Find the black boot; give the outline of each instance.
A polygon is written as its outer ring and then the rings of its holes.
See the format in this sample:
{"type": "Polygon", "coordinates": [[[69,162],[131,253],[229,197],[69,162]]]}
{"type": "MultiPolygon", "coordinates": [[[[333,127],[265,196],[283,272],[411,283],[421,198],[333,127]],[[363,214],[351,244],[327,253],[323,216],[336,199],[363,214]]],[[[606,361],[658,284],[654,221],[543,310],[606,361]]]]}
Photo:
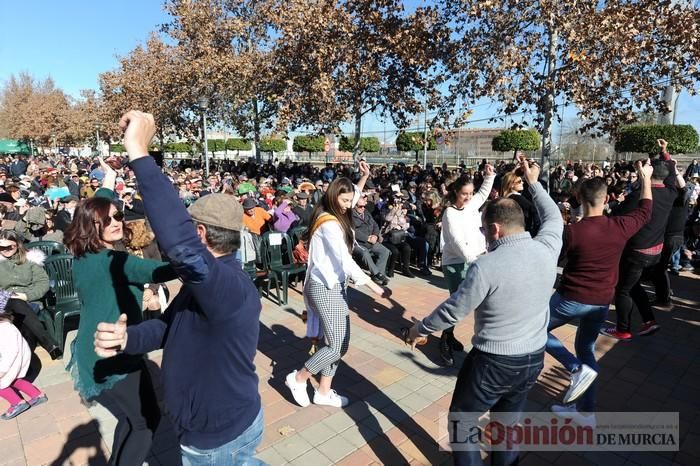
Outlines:
{"type": "Polygon", "coordinates": [[[454,364],[453,352],[452,348],[448,339],[448,335],[444,331],[441,336],[439,346],[441,359],[444,365],[451,368],[454,364]]]}
{"type": "Polygon", "coordinates": [[[412,272],[408,266],[404,266],[406,267],[403,267],[402,272],[406,277],[410,278],[414,278],[415,276],[412,272]]]}

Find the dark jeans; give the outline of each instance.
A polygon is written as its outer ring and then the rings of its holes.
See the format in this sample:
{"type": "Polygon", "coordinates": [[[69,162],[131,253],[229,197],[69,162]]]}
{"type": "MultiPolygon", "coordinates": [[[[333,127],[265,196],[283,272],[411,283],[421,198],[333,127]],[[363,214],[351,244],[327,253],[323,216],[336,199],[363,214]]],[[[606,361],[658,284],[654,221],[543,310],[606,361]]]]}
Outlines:
{"type": "Polygon", "coordinates": [[[126,378],[118,382],[110,389],[104,391],[97,397],[97,401],[102,404],[119,420],[115,432],[110,461],[110,465],[119,466],[141,465],[149,454],[154,434],[159,424],[161,416],[156,396],[148,369],[144,363],[141,370],[128,374],[126,378]]]}
{"type": "MultiPolygon", "coordinates": [[[[450,408],[450,413],[483,413],[488,412],[521,413],[526,402],[528,393],[543,368],[544,348],[534,353],[516,356],[505,356],[486,353],[474,348],[469,353],[459,373],[450,408]]],[[[472,451],[453,451],[455,466],[482,464],[480,452],[476,449],[472,451]]],[[[509,465],[518,463],[518,451],[492,451],[491,456],[492,465],[509,465]]],[[[450,424],[450,438],[464,438],[467,433],[459,430],[469,427],[465,424],[450,424]],[[456,429],[461,433],[453,434],[452,429],[456,429]]]]}
{"type": "Polygon", "coordinates": [[[631,328],[631,317],[635,308],[640,313],[643,322],[654,321],[654,315],[647,294],[640,283],[644,271],[658,264],[661,254],[653,255],[648,255],[633,251],[625,251],[621,259],[619,273],[619,278],[616,290],[615,303],[617,315],[617,331],[629,332],[631,328]]]}
{"type": "Polygon", "coordinates": [[[419,268],[424,269],[428,268],[427,258],[429,249],[429,245],[426,239],[422,237],[409,234],[407,242],[408,241],[412,248],[416,251],[417,259],[417,264],[419,268]]]}
{"type": "Polygon", "coordinates": [[[667,239],[664,245],[658,264],[654,267],[653,276],[653,280],[656,291],[656,301],[664,303],[670,301],[671,296],[670,281],[667,269],[671,258],[683,246],[684,236],[675,236],[667,239]]]}
{"type": "Polygon", "coordinates": [[[410,246],[405,240],[398,244],[391,243],[389,240],[385,240],[383,244],[390,252],[391,254],[388,265],[388,270],[393,272],[399,260],[404,270],[409,268],[410,264],[411,250],[410,246]]]}
{"type": "Polygon", "coordinates": [[[37,316],[30,304],[20,299],[9,299],[6,307],[6,311],[12,313],[14,317],[14,324],[20,331],[27,341],[32,349],[38,344],[48,351],[57,346],[58,344],[49,333],[37,316]]]}

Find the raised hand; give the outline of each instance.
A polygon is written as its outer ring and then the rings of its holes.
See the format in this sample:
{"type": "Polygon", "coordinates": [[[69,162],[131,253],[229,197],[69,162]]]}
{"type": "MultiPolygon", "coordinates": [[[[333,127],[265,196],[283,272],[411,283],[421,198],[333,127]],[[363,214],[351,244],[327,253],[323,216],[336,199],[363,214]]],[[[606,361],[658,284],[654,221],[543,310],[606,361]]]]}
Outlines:
{"type": "Polygon", "coordinates": [[[360,172],[363,177],[365,176],[369,176],[370,174],[370,168],[368,163],[363,160],[362,160],[358,162],[358,167],[360,172]]]}
{"type": "Polygon", "coordinates": [[[522,154],[519,158],[520,164],[523,170],[525,180],[527,181],[529,185],[534,185],[539,181],[540,167],[535,163],[530,163],[522,154]]]}
{"type": "Polygon", "coordinates": [[[106,358],[114,356],[120,352],[126,347],[127,337],[127,318],[126,314],[121,314],[115,324],[102,322],[98,324],[97,329],[94,335],[94,341],[95,351],[98,356],[106,358]]]}
{"type": "Polygon", "coordinates": [[[148,155],[148,147],[155,134],[156,128],[153,115],[136,110],[132,110],[123,115],[119,121],[119,125],[124,131],[124,145],[129,156],[129,160],[133,161],[137,159],[148,155]]]}
{"type": "Polygon", "coordinates": [[[491,176],[495,173],[494,168],[491,164],[487,163],[484,167],[484,172],[485,176],[491,176]]]}

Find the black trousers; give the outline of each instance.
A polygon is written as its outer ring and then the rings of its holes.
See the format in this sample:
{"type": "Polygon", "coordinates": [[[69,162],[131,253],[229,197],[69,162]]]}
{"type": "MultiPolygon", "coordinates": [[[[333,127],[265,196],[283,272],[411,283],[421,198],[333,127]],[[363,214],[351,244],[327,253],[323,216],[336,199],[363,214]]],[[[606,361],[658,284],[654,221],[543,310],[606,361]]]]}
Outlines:
{"type": "Polygon", "coordinates": [[[38,344],[48,351],[57,346],[58,344],[49,333],[39,319],[34,311],[28,303],[19,299],[9,299],[5,309],[14,316],[14,324],[20,331],[32,349],[38,344]]]}
{"type": "Polygon", "coordinates": [[[389,261],[388,270],[394,271],[399,260],[403,269],[408,269],[410,265],[411,249],[410,245],[405,241],[400,242],[402,243],[394,244],[387,240],[382,243],[391,253],[389,261]]]}
{"type": "Polygon", "coordinates": [[[150,451],[154,434],[159,424],[161,415],[151,377],[144,362],[142,369],[128,374],[126,378],[118,382],[110,389],[103,391],[96,400],[108,409],[118,420],[109,464],[115,466],[142,465],[150,451]]]}
{"type": "Polygon", "coordinates": [[[656,298],[657,302],[664,303],[669,302],[671,298],[670,280],[668,273],[668,267],[671,256],[676,251],[683,245],[684,237],[682,236],[673,236],[666,240],[661,254],[659,263],[654,267],[653,274],[653,280],[656,291],[656,298]]]}
{"type": "Polygon", "coordinates": [[[653,255],[648,255],[635,251],[625,251],[621,259],[619,273],[619,278],[616,290],[615,303],[617,315],[617,330],[624,332],[629,332],[631,328],[631,319],[633,311],[637,310],[640,314],[644,323],[655,319],[647,294],[640,283],[645,270],[654,267],[659,262],[661,254],[653,255]]]}

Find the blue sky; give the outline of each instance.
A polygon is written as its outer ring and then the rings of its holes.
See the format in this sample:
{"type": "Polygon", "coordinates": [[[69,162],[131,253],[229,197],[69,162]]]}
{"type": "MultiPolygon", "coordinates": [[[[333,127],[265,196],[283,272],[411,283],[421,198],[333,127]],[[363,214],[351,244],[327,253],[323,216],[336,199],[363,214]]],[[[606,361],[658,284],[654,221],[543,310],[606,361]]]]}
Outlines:
{"type": "MultiPolygon", "coordinates": [[[[138,44],[144,42],[150,33],[168,20],[160,0],[0,0],[0,10],[3,24],[0,28],[0,83],[4,83],[10,75],[25,71],[40,79],[51,76],[59,87],[71,95],[78,96],[80,89],[97,88],[99,73],[112,69],[117,65],[117,56],[126,54],[138,44]]],[[[682,93],[678,103],[677,123],[692,124],[700,131],[700,96],[691,97],[682,93]]],[[[495,107],[485,102],[475,110],[472,120],[487,118],[496,112],[495,107]]],[[[381,140],[384,124],[374,116],[364,122],[364,131],[376,131],[381,140]]],[[[564,115],[566,120],[575,117],[575,108],[568,108],[564,115]]],[[[471,127],[496,126],[487,122],[474,122],[471,127]]],[[[387,121],[386,128],[389,133],[394,129],[393,124],[387,121]]]]}

